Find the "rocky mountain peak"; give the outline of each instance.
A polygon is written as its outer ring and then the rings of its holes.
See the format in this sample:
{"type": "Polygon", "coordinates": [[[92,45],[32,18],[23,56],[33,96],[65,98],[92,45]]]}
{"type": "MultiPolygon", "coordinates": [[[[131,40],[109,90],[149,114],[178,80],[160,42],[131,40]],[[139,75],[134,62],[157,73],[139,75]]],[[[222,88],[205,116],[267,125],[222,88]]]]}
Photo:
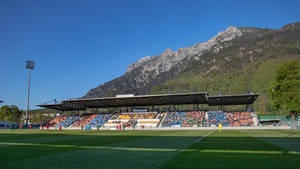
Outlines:
{"type": "Polygon", "coordinates": [[[211,49],[214,46],[223,42],[232,40],[242,35],[242,31],[238,28],[233,26],[229,26],[226,30],[218,33],[217,35],[206,42],[202,43],[198,43],[190,47],[184,48],[180,48],[176,51],[175,52],[168,48],[161,54],[157,56],[151,56],[153,57],[148,56],[140,59],[136,62],[128,66],[126,72],[129,72],[139,67],[143,66],[143,70],[151,71],[156,69],[160,69],[155,71],[158,74],[162,72],[168,71],[171,67],[179,62],[184,59],[193,56],[197,55],[197,59],[204,51],[211,49]]]}
{"type": "Polygon", "coordinates": [[[173,51],[169,48],[159,55],[155,56],[148,56],[140,59],[136,62],[128,66],[126,73],[134,72],[135,76],[133,80],[135,84],[135,87],[139,88],[143,87],[152,82],[155,78],[159,76],[163,73],[168,71],[172,68],[177,66],[181,64],[183,60],[187,60],[191,59],[200,60],[202,55],[207,51],[212,49],[216,54],[222,49],[229,46],[231,43],[222,43],[225,42],[230,41],[242,35],[242,31],[238,28],[233,26],[229,26],[225,31],[220,32],[215,36],[206,42],[202,43],[198,43],[192,46],[185,48],[180,48],[176,51],[173,51]]]}
{"type": "Polygon", "coordinates": [[[242,31],[238,28],[233,26],[229,26],[225,31],[220,32],[214,37],[207,42],[215,42],[213,43],[220,42],[229,41],[236,38],[237,37],[241,36],[242,35],[242,31]]]}
{"type": "Polygon", "coordinates": [[[161,55],[161,57],[165,57],[173,54],[174,53],[171,49],[167,48],[161,55]]]}
{"type": "Polygon", "coordinates": [[[144,57],[140,59],[136,62],[131,64],[127,67],[126,72],[130,72],[131,71],[135,68],[139,67],[140,66],[144,63],[150,60],[151,60],[151,56],[148,56],[144,57]]]}

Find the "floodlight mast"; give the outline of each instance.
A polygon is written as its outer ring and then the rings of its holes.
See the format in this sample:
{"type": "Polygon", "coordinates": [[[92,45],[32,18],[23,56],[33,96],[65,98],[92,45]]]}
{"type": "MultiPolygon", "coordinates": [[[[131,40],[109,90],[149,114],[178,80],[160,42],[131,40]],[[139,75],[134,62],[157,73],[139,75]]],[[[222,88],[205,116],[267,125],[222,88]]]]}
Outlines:
{"type": "Polygon", "coordinates": [[[27,97],[27,102],[26,117],[25,116],[26,123],[25,121],[27,127],[28,125],[28,118],[29,106],[30,86],[30,70],[33,70],[35,65],[35,62],[33,61],[28,60],[27,62],[26,60],[26,68],[28,71],[28,82],[27,97]]]}

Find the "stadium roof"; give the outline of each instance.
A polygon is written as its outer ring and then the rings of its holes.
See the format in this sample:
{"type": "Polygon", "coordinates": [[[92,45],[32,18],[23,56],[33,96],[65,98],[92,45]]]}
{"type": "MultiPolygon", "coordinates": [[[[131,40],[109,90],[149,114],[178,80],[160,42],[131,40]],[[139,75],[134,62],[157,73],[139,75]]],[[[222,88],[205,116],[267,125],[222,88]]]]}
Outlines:
{"type": "Polygon", "coordinates": [[[77,110],[71,107],[67,107],[65,106],[61,103],[59,104],[47,104],[37,105],[37,106],[46,108],[51,109],[59,110],[64,111],[66,111],[77,110]]]}
{"type": "Polygon", "coordinates": [[[89,108],[104,108],[125,107],[148,106],[178,105],[197,104],[207,104],[211,106],[224,105],[232,105],[253,104],[256,99],[259,95],[257,94],[228,95],[216,96],[208,96],[208,92],[195,92],[193,93],[187,93],[169,94],[147,95],[134,96],[120,97],[104,97],[100,98],[80,99],[66,100],[59,104],[43,104],[38,106],[46,108],[66,111],[77,110],[85,110],[89,108]]]}
{"type": "Polygon", "coordinates": [[[238,95],[231,95],[213,96],[209,96],[208,99],[208,103],[210,106],[227,105],[238,105],[253,104],[259,95],[257,94],[242,94],[238,95]]]}

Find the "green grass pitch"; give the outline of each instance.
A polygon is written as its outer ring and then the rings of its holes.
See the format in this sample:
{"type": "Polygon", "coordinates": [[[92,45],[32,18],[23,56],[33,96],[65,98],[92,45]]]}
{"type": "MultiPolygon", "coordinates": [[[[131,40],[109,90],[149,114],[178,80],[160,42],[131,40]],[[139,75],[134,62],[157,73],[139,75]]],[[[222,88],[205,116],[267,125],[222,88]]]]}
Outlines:
{"type": "Polygon", "coordinates": [[[258,169],[262,168],[269,169],[295,169],[300,168],[300,130],[223,130],[220,135],[216,130],[206,137],[202,139],[200,139],[211,131],[193,130],[149,131],[76,131],[75,130],[65,131],[17,130],[0,130],[0,169],[37,169],[41,168],[45,169],[68,168],[73,169],[77,168],[86,169],[94,168],[107,169],[200,169],[258,169]]]}

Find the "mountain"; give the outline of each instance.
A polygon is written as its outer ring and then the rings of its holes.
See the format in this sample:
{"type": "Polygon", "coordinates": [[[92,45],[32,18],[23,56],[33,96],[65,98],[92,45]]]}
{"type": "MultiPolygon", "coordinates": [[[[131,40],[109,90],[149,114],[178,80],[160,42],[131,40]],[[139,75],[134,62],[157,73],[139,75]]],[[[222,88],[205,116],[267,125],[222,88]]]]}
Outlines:
{"type": "Polygon", "coordinates": [[[84,98],[90,98],[106,96],[113,96],[117,94],[142,94],[171,93],[187,91],[207,91],[212,95],[219,94],[220,90],[224,94],[246,93],[248,89],[261,95],[255,105],[255,108],[259,111],[269,111],[273,108],[266,92],[273,81],[273,76],[276,70],[282,62],[293,59],[300,60],[300,22],[286,25],[280,29],[265,29],[250,27],[238,27],[229,26],[225,31],[221,32],[206,42],[196,44],[186,48],[180,48],[176,51],[167,48],[161,55],[153,56],[147,56],[128,66],[125,74],[118,78],[114,79],[88,91],[84,98]]]}

